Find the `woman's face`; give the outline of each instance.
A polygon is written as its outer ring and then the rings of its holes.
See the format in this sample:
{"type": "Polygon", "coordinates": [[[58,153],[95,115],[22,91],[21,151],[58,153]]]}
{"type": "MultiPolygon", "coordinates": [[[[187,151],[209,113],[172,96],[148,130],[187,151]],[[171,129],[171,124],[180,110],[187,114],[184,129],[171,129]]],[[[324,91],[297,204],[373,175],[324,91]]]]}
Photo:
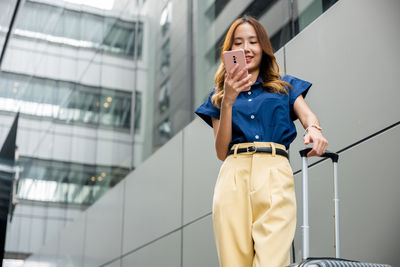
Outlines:
{"type": "Polygon", "coordinates": [[[234,50],[242,48],[244,50],[249,73],[251,73],[259,69],[262,57],[262,49],[260,44],[258,40],[257,34],[254,28],[251,24],[247,23],[243,23],[237,27],[234,33],[232,46],[231,50],[234,50]]]}

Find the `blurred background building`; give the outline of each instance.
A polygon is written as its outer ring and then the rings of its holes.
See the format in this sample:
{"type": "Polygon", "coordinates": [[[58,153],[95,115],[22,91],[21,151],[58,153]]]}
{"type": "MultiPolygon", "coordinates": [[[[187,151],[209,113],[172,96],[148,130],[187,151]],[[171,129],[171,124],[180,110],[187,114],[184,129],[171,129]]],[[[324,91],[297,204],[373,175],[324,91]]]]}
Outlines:
{"type": "MultiPolygon", "coordinates": [[[[392,29],[400,21],[392,14],[399,14],[400,6],[396,0],[379,3],[375,1],[298,0],[41,0],[0,0],[0,144],[4,143],[15,117],[19,114],[16,144],[18,148],[14,167],[0,167],[12,174],[13,188],[4,193],[11,201],[8,212],[3,266],[218,266],[210,221],[212,190],[219,165],[213,151],[212,131],[194,117],[194,109],[201,104],[214,86],[213,77],[219,62],[220,48],[229,26],[237,17],[246,14],[256,17],[267,29],[282,73],[288,73],[314,83],[308,97],[326,130],[331,150],[341,152],[346,159],[345,151],[372,138],[381,133],[398,128],[399,108],[392,104],[396,61],[392,54],[400,41],[392,29]],[[385,81],[380,76],[363,88],[358,81],[372,79],[373,70],[364,70],[369,65],[362,61],[369,54],[375,68],[385,61],[385,81]],[[379,109],[365,110],[363,106],[370,106],[374,90],[386,90],[377,86],[387,82],[387,104],[378,104],[379,109]],[[330,112],[342,100],[339,96],[348,94],[352,103],[363,102],[356,109],[349,103],[343,105],[339,115],[330,112]],[[381,61],[375,53],[384,50],[381,61]],[[356,53],[360,47],[364,50],[363,57],[356,53]],[[342,131],[353,131],[343,138],[342,131]],[[379,17],[379,22],[371,22],[372,17],[379,17]],[[383,43],[391,45],[385,51],[383,43]],[[357,33],[366,38],[357,39],[357,33]],[[364,88],[363,97],[358,95],[364,88]]],[[[349,257],[372,261],[368,256],[375,246],[357,252],[351,240],[344,244],[349,257]]],[[[316,232],[329,239],[329,219],[320,219],[330,211],[321,207],[325,202],[310,204],[321,208],[314,220],[328,222],[316,232]]],[[[384,255],[380,252],[376,260],[387,259],[392,265],[394,238],[386,238],[390,247],[384,255]]],[[[395,212],[389,224],[382,224],[388,230],[399,221],[400,215],[395,212]]],[[[348,225],[352,227],[367,215],[344,209],[344,214],[357,214],[359,219],[348,225]]],[[[389,169],[388,177],[398,172],[389,161],[381,166],[389,169]]],[[[297,233],[295,255],[299,260],[301,235],[297,233]]],[[[327,247],[318,241],[314,251],[326,254],[327,247]]],[[[292,144],[291,158],[297,158],[296,149],[301,148],[301,142],[292,144]]],[[[399,183],[388,178],[389,189],[399,183]]],[[[375,186],[370,184],[367,196],[373,194],[375,186]]],[[[299,164],[292,162],[293,170],[298,174],[299,164]]],[[[351,180],[345,189],[360,181],[351,180]]],[[[359,192],[358,197],[365,201],[365,195],[359,192]]],[[[317,183],[318,190],[326,184],[317,183]]],[[[368,236],[367,241],[373,240],[376,236],[368,236]]]]}
{"type": "Polygon", "coordinates": [[[3,141],[17,112],[20,113],[17,142],[19,148],[17,164],[20,168],[19,179],[16,192],[18,201],[8,226],[5,258],[23,258],[36,251],[55,234],[128,174],[134,167],[142,161],[145,138],[145,113],[141,103],[152,97],[152,90],[146,90],[149,70],[148,63],[150,50],[143,51],[145,23],[138,13],[140,1],[119,2],[115,1],[0,1],[0,39],[2,53],[0,79],[0,114],[1,118],[0,133],[3,141]]]}

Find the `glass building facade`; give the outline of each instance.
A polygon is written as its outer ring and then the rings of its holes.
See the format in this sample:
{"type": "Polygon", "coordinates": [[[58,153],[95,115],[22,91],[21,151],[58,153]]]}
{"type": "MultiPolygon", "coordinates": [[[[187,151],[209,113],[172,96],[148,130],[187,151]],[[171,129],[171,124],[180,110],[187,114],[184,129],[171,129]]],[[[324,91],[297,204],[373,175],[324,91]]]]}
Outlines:
{"type": "Polygon", "coordinates": [[[265,26],[275,51],[279,49],[337,1],[335,0],[264,0],[242,1],[228,0],[188,1],[166,0],[115,0],[101,1],[25,0],[17,7],[17,1],[0,1],[0,50],[3,54],[0,64],[0,134],[3,141],[16,114],[20,112],[20,119],[17,140],[19,156],[17,163],[21,168],[16,195],[19,200],[9,226],[6,248],[6,258],[22,258],[36,251],[56,230],[69,222],[82,210],[93,203],[194,119],[193,111],[205,98],[213,87],[213,77],[219,62],[221,44],[230,24],[238,17],[245,14],[254,16],[265,26]],[[22,228],[41,232],[41,238],[27,246],[15,241],[22,228]],[[61,215],[37,217],[28,211],[33,207],[39,208],[48,215],[51,209],[59,209],[61,215]],[[44,225],[53,225],[54,231],[48,232],[44,225]]]}

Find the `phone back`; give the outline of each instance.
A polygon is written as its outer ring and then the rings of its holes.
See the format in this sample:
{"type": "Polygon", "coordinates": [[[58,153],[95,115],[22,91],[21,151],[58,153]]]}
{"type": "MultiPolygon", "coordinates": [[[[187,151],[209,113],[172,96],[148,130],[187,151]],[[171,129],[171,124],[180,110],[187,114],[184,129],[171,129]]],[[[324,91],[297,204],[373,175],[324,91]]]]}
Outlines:
{"type": "MultiPolygon", "coordinates": [[[[225,67],[227,72],[230,72],[236,64],[239,64],[239,67],[235,74],[245,67],[246,67],[246,63],[244,51],[243,49],[241,49],[237,50],[225,51],[223,54],[225,67]]],[[[247,70],[241,77],[240,79],[246,78],[248,74],[247,70]]]]}

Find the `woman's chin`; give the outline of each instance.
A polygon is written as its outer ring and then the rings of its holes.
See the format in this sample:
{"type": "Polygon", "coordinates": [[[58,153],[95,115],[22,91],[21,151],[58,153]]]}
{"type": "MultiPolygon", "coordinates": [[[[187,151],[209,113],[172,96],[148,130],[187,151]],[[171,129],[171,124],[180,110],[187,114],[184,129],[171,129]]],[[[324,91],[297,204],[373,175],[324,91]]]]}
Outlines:
{"type": "Polygon", "coordinates": [[[247,65],[248,69],[248,72],[251,73],[256,71],[260,68],[259,67],[252,65],[254,64],[249,64],[247,65]]]}

